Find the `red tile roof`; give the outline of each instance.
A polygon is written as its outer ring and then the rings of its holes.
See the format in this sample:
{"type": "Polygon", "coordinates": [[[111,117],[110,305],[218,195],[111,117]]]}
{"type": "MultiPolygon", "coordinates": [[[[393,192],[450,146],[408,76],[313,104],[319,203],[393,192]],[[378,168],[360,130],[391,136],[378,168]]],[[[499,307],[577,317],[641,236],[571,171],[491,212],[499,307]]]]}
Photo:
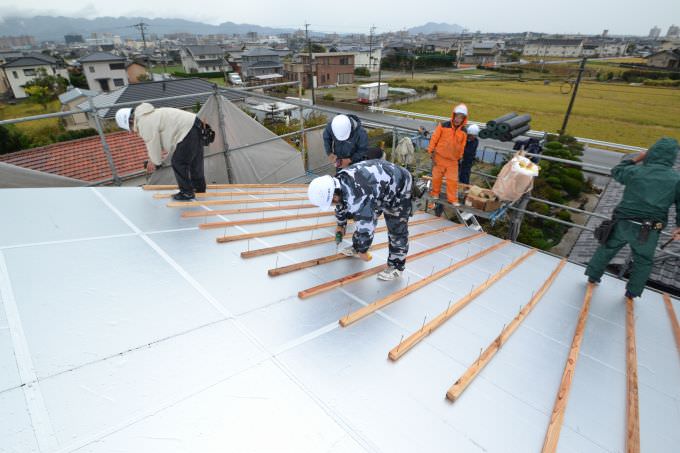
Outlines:
{"type": "MultiPolygon", "coordinates": [[[[99,135],[87,138],[58,143],[36,148],[0,155],[0,161],[26,168],[49,173],[56,174],[89,182],[97,182],[113,178],[107,162],[99,135]]],[[[143,140],[135,135],[124,131],[107,134],[106,139],[112,154],[115,166],[120,177],[124,178],[143,170],[143,163],[147,158],[147,152],[143,140]]]]}

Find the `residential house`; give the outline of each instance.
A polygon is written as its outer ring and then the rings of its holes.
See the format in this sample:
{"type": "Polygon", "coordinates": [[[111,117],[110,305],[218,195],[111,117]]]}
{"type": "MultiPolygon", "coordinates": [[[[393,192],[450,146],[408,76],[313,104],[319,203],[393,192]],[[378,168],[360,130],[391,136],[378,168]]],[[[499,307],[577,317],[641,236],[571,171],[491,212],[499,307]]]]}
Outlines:
{"type": "Polygon", "coordinates": [[[143,63],[139,61],[132,61],[127,63],[126,64],[126,70],[129,82],[133,84],[145,81],[147,81],[149,77],[149,74],[147,70],[147,66],[143,63]],[[139,80],[141,76],[142,80],[139,80]]]}
{"type": "Polygon", "coordinates": [[[280,58],[279,52],[271,49],[263,48],[254,48],[248,50],[242,54],[241,73],[244,79],[259,79],[263,80],[275,78],[283,77],[283,65],[280,58]]]}
{"type": "Polygon", "coordinates": [[[89,89],[95,91],[108,92],[128,85],[129,81],[126,69],[126,58],[106,52],[96,52],[79,59],[79,62],[82,66],[83,75],[85,74],[89,89]]]}
{"type": "Polygon", "coordinates": [[[646,62],[648,66],[657,68],[672,69],[676,70],[680,69],[680,48],[672,50],[663,50],[659,52],[653,54],[647,57],[646,62]]]}
{"type": "MultiPolygon", "coordinates": [[[[74,88],[58,96],[62,106],[61,111],[70,111],[79,109],[79,105],[84,104],[88,97],[95,97],[99,92],[78,88],[74,88]]],[[[67,130],[76,130],[89,128],[88,117],[86,113],[79,113],[64,117],[63,116],[63,121],[67,130]]]]}
{"type": "Polygon", "coordinates": [[[312,79],[313,81],[313,86],[317,87],[316,78],[317,64],[313,62],[310,66],[309,59],[306,58],[307,64],[302,63],[299,57],[292,62],[284,62],[284,71],[283,71],[285,80],[292,81],[299,81],[304,88],[308,89],[312,87],[312,79]],[[310,76],[310,74],[314,74],[314,76],[310,76]]]}
{"type": "Polygon", "coordinates": [[[43,70],[49,75],[56,75],[68,79],[68,72],[61,62],[49,56],[42,54],[31,54],[29,55],[12,59],[1,65],[5,80],[14,98],[19,99],[29,97],[24,90],[24,86],[31,81],[38,77],[43,70]]]}
{"type": "Polygon", "coordinates": [[[341,52],[345,53],[349,52],[354,54],[354,68],[367,68],[372,72],[378,72],[380,61],[382,57],[382,45],[376,42],[374,46],[342,45],[331,46],[329,49],[330,52],[341,52]]]}
{"type": "MultiPolygon", "coordinates": [[[[350,84],[354,82],[354,70],[355,64],[354,62],[355,54],[350,52],[327,52],[323,53],[312,53],[312,61],[315,65],[316,82],[317,86],[333,86],[345,84],[350,84]]],[[[309,66],[309,55],[301,54],[298,60],[305,66],[309,66]]]]}
{"type": "Polygon", "coordinates": [[[526,41],[523,51],[523,56],[552,57],[559,57],[572,58],[582,56],[584,39],[538,39],[526,41]]]}
{"type": "Polygon", "coordinates": [[[613,57],[625,55],[629,43],[625,41],[615,40],[607,39],[609,40],[599,39],[588,39],[583,43],[582,57],[613,57]]]}
{"type": "Polygon", "coordinates": [[[500,43],[493,41],[486,41],[482,42],[473,42],[471,46],[471,50],[463,56],[462,61],[467,64],[486,65],[495,65],[501,61],[502,50],[502,46],[500,43]]]}
{"type": "Polygon", "coordinates": [[[680,48],[680,38],[676,38],[678,39],[666,39],[661,42],[661,46],[659,50],[673,50],[679,48],[680,48]]]}
{"type": "Polygon", "coordinates": [[[205,73],[214,72],[231,71],[231,68],[226,61],[224,57],[224,52],[221,47],[214,45],[192,45],[183,47],[180,53],[183,68],[186,73],[205,73]]]}

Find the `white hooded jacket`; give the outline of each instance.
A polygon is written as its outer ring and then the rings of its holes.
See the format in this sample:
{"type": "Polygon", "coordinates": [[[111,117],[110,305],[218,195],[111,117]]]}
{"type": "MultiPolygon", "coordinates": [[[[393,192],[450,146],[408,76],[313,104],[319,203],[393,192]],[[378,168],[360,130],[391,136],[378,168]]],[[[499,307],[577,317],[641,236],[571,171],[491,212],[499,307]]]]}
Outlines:
{"type": "Polygon", "coordinates": [[[133,130],[138,133],[145,143],[148,151],[149,159],[156,165],[161,165],[163,158],[162,153],[163,149],[170,155],[175,149],[176,145],[184,139],[194,125],[196,118],[195,114],[174,108],[156,108],[148,103],[142,103],[134,109],[134,123],[133,130]]]}

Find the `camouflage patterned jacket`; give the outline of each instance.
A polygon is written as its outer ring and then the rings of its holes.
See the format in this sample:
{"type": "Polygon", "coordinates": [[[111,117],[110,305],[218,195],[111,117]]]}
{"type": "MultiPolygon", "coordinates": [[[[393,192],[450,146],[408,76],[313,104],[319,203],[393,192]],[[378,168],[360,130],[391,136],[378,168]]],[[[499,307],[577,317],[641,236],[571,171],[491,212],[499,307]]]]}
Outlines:
{"type": "Polygon", "coordinates": [[[356,228],[353,238],[353,243],[356,250],[363,253],[367,251],[372,243],[378,218],[383,212],[387,215],[408,219],[411,212],[412,175],[404,168],[384,160],[375,159],[353,164],[338,172],[337,176],[342,194],[342,202],[336,206],[336,218],[339,226],[346,226],[348,218],[354,218],[356,228]]]}

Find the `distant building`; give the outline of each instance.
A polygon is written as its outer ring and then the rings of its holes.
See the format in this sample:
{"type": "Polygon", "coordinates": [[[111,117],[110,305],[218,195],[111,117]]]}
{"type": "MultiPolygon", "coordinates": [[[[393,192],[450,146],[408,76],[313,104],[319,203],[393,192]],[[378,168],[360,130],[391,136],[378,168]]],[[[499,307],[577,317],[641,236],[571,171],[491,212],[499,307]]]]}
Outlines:
{"type": "Polygon", "coordinates": [[[0,49],[30,49],[36,46],[36,42],[34,36],[23,35],[21,36],[6,36],[0,37],[0,49]]]}
{"type": "Polygon", "coordinates": [[[658,39],[661,33],[661,29],[657,26],[654,26],[650,31],[648,37],[654,40],[658,39]]]}
{"type": "MultiPolygon", "coordinates": [[[[316,84],[321,87],[328,86],[335,86],[345,84],[350,84],[354,82],[354,54],[350,52],[328,52],[324,53],[312,53],[312,61],[316,71],[316,84]]],[[[303,67],[309,67],[309,55],[301,54],[298,58],[303,67]]]]}
{"type": "MultiPolygon", "coordinates": [[[[98,93],[94,91],[77,88],[74,88],[58,96],[62,106],[61,111],[69,111],[77,109],[77,106],[87,100],[87,98],[96,96],[98,93]]],[[[77,113],[63,118],[66,130],[75,130],[89,128],[88,117],[86,113],[77,113]]]]}
{"type": "Polygon", "coordinates": [[[672,69],[676,70],[680,69],[680,49],[676,49],[672,50],[663,50],[659,52],[653,54],[647,57],[646,62],[648,66],[657,68],[672,69]]]}
{"type": "Polygon", "coordinates": [[[551,57],[580,57],[583,49],[583,39],[537,39],[535,40],[527,41],[522,52],[524,56],[551,57]]]}
{"type": "Polygon", "coordinates": [[[260,48],[255,48],[246,51],[241,56],[241,74],[246,80],[256,78],[274,78],[274,76],[283,77],[283,65],[280,58],[279,52],[272,49],[260,48]]]}
{"type": "Polygon", "coordinates": [[[24,86],[31,81],[38,77],[43,69],[49,75],[58,75],[68,80],[68,72],[62,63],[51,57],[41,54],[31,54],[29,55],[11,59],[1,66],[7,84],[8,84],[13,96],[18,99],[29,97],[24,90],[24,86]]]}
{"type": "Polygon", "coordinates": [[[212,72],[231,71],[231,68],[224,58],[224,52],[221,47],[214,45],[190,45],[182,48],[180,54],[183,68],[186,73],[203,73],[212,72]]]}
{"type": "Polygon", "coordinates": [[[680,38],[680,27],[675,25],[671,25],[668,30],[666,34],[666,38],[680,38]]]}
{"type": "Polygon", "coordinates": [[[368,68],[370,72],[378,72],[380,61],[382,57],[382,45],[377,43],[372,46],[344,45],[331,46],[329,49],[330,52],[341,52],[346,53],[348,52],[354,54],[354,64],[355,68],[368,68]]]}
{"type": "Polygon", "coordinates": [[[462,61],[467,64],[471,64],[492,65],[501,62],[501,57],[503,49],[500,43],[493,41],[485,41],[481,42],[476,42],[472,43],[471,52],[463,56],[462,61]]]}
{"type": "Polygon", "coordinates": [[[588,57],[613,57],[625,55],[629,45],[629,42],[617,40],[593,39],[589,39],[584,42],[581,56],[588,57]]]}
{"type": "Polygon", "coordinates": [[[129,84],[126,68],[126,61],[124,57],[104,52],[96,52],[80,59],[79,61],[82,66],[82,70],[86,77],[90,90],[108,92],[125,86],[129,84]]]}
{"type": "Polygon", "coordinates": [[[82,35],[78,34],[69,34],[64,36],[65,41],[66,45],[68,45],[80,43],[84,43],[85,41],[82,35]]]}

